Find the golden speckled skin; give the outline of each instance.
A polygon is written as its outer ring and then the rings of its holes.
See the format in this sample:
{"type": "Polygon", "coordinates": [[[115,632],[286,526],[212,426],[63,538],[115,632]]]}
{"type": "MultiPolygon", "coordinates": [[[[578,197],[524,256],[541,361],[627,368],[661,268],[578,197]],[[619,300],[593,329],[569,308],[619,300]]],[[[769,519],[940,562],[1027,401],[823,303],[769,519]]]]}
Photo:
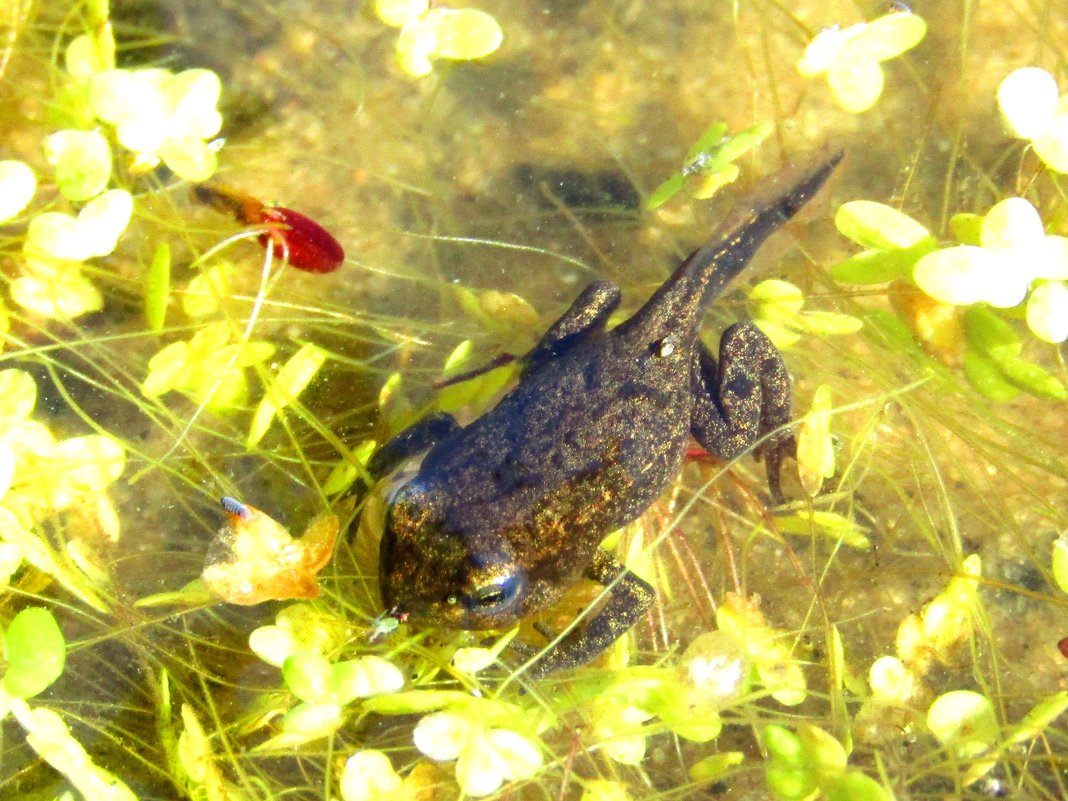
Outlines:
{"type": "Polygon", "coordinates": [[[842,153],[824,154],[766,180],[675,272],[630,319],[608,332],[603,326],[620,299],[617,287],[605,281],[591,284],[526,357],[520,381],[492,410],[462,429],[444,414],[426,419],[387,443],[371,462],[372,473],[384,475],[404,459],[430,447],[416,475],[392,496],[381,546],[381,592],[389,613],[419,623],[469,629],[502,628],[551,604],[585,575],[614,588],[601,613],[544,655],[531,673],[538,675],[588,662],[630,626],[651,602],[651,588],[597,549],[604,536],[639,516],[677,475],[691,434],[713,453],[731,459],[777,428],[762,446],[773,496],[777,501],[780,460],[791,453],[789,378],[776,350],[755,326],[740,323],[723,334],[718,361],[701,346],[698,336],[704,309],[744,267],[763,241],[815,194],[838,164],[842,153]]]}

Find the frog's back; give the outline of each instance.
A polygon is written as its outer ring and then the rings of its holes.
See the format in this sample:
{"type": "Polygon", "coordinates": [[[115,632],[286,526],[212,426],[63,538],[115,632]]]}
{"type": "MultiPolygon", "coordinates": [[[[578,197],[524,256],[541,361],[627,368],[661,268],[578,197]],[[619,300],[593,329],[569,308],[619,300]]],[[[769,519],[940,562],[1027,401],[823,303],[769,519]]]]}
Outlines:
{"type": "Polygon", "coordinates": [[[606,533],[632,520],[652,502],[678,470],[689,432],[691,397],[688,360],[682,349],[641,349],[611,332],[593,331],[560,356],[537,365],[495,408],[432,450],[421,465],[420,479],[447,487],[449,528],[459,532],[511,532],[512,539],[544,535],[541,529],[557,520],[569,522],[569,537],[586,542],[590,552],[606,533]]]}

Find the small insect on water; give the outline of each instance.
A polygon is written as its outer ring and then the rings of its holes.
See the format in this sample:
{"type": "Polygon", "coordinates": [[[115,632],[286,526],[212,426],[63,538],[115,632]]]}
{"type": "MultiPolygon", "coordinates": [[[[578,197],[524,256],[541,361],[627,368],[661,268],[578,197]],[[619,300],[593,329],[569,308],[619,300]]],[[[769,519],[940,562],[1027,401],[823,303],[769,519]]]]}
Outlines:
{"type": "Polygon", "coordinates": [[[285,207],[268,205],[235,189],[216,184],[198,184],[192,189],[196,200],[222,212],[230,214],[240,222],[249,225],[264,226],[268,229],[257,238],[265,248],[270,241],[292,267],[313,273],[329,273],[339,269],[345,258],[344,250],[338,241],[324,227],[305,215],[285,207]]]}

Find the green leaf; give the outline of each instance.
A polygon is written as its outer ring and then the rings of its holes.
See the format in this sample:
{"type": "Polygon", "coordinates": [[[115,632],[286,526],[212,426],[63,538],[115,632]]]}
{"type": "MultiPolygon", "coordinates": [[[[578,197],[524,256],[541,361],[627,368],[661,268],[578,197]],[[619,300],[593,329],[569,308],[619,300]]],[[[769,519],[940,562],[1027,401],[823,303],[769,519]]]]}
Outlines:
{"type": "Polygon", "coordinates": [[[984,217],[978,214],[970,213],[957,213],[950,218],[950,229],[957,240],[960,244],[977,246],[981,245],[981,230],[984,217]]]}
{"type": "Polygon", "coordinates": [[[993,705],[985,696],[969,690],[958,690],[945,693],[934,700],[927,714],[927,724],[930,731],[940,743],[951,748],[960,759],[968,759],[977,756],[987,750],[997,740],[999,729],[993,705]]]}
{"type": "Polygon", "coordinates": [[[158,332],[164,327],[166,313],[170,290],[171,260],[171,253],[168,243],[161,243],[156,250],[146,278],[145,299],[145,307],[146,317],[150,330],[158,332]]]}
{"type": "Polygon", "coordinates": [[[861,113],[871,108],[879,98],[883,89],[885,78],[883,70],[877,61],[864,57],[847,58],[843,55],[828,69],[827,78],[832,95],[839,107],[850,113],[861,113]]]}
{"type": "Polygon", "coordinates": [[[711,125],[705,130],[691,147],[684,158],[687,165],[699,158],[702,154],[706,154],[718,148],[727,137],[728,127],[725,122],[718,122],[711,125]]]}
{"type": "Polygon", "coordinates": [[[817,510],[809,511],[805,510],[792,515],[776,518],[779,529],[786,533],[799,535],[820,534],[832,540],[857,549],[867,549],[871,547],[870,540],[865,536],[861,527],[850,519],[836,513],[817,510]]]}
{"type": "Polygon", "coordinates": [[[680,172],[676,172],[655,188],[651,194],[646,198],[645,204],[645,208],[651,211],[657,209],[677,194],[682,189],[685,184],[685,176],[680,172]]]}
{"type": "Polygon", "coordinates": [[[889,250],[865,250],[848,258],[831,268],[830,274],[837,282],[858,284],[880,284],[909,275],[918,259],[930,250],[920,247],[913,249],[889,250]]]}
{"type": "Polygon", "coordinates": [[[48,160],[55,168],[57,185],[66,198],[75,202],[85,201],[101,193],[106,187],[110,179],[112,170],[112,156],[110,147],[105,137],[97,131],[63,130],[50,135],[45,142],[45,153],[48,160]]]}
{"type": "Polygon", "coordinates": [[[1068,593],[1068,536],[1063,535],[1053,542],[1051,558],[1051,566],[1052,574],[1057,585],[1063,592],[1068,593]]]}
{"type": "Polygon", "coordinates": [[[974,389],[984,396],[996,402],[1008,402],[1020,394],[1019,388],[1007,381],[997,364],[988,357],[973,350],[966,350],[963,356],[963,370],[965,378],[974,389]]]}
{"type": "Polygon", "coordinates": [[[969,346],[977,352],[993,359],[1018,356],[1022,348],[1020,339],[1011,325],[985,306],[975,306],[966,310],[962,318],[966,340],[969,346]]]}
{"type": "Polygon", "coordinates": [[[36,191],[36,177],[32,169],[23,162],[15,160],[2,160],[0,164],[0,223],[6,222],[20,213],[31,201],[36,191]]]}
{"type": "Polygon", "coordinates": [[[1004,356],[990,356],[1008,380],[1033,396],[1055,400],[1063,400],[1068,399],[1068,392],[1060,381],[1048,372],[1038,365],[1018,357],[1004,356]]]}
{"type": "Polygon", "coordinates": [[[838,209],[835,216],[835,224],[840,233],[864,248],[888,250],[910,248],[931,237],[930,232],[921,224],[903,212],[881,203],[864,200],[843,203],[838,209]]]}
{"type": "Polygon", "coordinates": [[[4,633],[4,654],[8,666],[2,680],[4,690],[16,697],[26,699],[34,697],[45,690],[59,678],[64,669],[66,645],[62,632],[52,613],[43,607],[28,607],[17,614],[4,633]]]}
{"type": "Polygon", "coordinates": [[[485,57],[497,50],[503,40],[503,31],[494,17],[483,11],[472,8],[453,9],[442,7],[429,9],[417,22],[432,30],[435,38],[433,56],[456,60],[470,60],[485,57]]]}
{"type": "Polygon", "coordinates": [[[278,374],[268,386],[264,397],[256,409],[246,443],[250,447],[254,447],[263,437],[277,413],[294,401],[308,385],[319,371],[326,360],[326,351],[311,343],[307,343],[283,365],[278,374]]]}
{"type": "Polygon", "coordinates": [[[890,801],[891,796],[887,792],[879,783],[872,778],[858,771],[852,770],[833,780],[823,788],[827,801],[890,801]]]}
{"type": "Polygon", "coordinates": [[[314,651],[304,650],[291,654],[286,660],[283,666],[283,678],[289,690],[304,702],[332,701],[334,684],[333,666],[325,657],[314,651]]]}
{"type": "Polygon", "coordinates": [[[909,12],[894,11],[875,19],[862,28],[849,43],[848,48],[862,54],[866,58],[881,62],[895,57],[916,46],[925,36],[927,29],[926,22],[919,16],[909,12]]]}

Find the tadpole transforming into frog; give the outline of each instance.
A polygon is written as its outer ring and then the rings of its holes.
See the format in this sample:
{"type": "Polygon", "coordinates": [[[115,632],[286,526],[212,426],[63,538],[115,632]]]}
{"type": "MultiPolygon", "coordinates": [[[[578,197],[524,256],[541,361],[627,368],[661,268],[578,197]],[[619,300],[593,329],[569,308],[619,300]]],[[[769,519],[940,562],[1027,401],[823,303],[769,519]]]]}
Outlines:
{"type": "Polygon", "coordinates": [[[691,436],[712,454],[730,460],[751,449],[765,461],[771,498],[781,503],[780,471],[784,458],[792,456],[790,378],[776,348],[753,323],[730,325],[721,338],[718,359],[704,347],[698,335],[706,308],[745,267],[759,247],[821,188],[843,155],[826,152],[764,180],[675,271],[631,318],[608,331],[606,322],[621,300],[619,287],[604,280],[591,283],[523,358],[519,382],[490,410],[464,428],[446,414],[431,415],[398,434],[376,453],[368,467],[375,478],[387,475],[410,458],[426,452],[415,476],[392,493],[380,548],[381,592],[388,616],[418,624],[477,630],[504,628],[551,605],[584,577],[612,588],[600,612],[544,653],[530,671],[534,678],[590,662],[636,622],[652,602],[653,589],[598,546],[606,535],[640,516],[678,474],[691,436]]]}

